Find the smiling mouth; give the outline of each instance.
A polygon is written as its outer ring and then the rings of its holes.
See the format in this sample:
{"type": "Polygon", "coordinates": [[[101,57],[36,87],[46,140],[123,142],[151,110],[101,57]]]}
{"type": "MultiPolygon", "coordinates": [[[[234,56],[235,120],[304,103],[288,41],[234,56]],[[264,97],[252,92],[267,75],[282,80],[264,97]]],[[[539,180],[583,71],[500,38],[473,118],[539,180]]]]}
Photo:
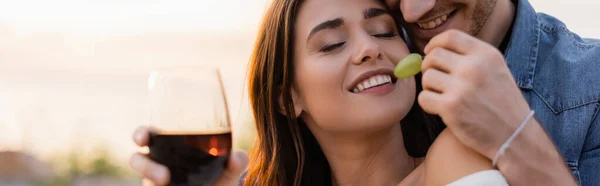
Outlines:
{"type": "Polygon", "coordinates": [[[425,30],[429,30],[434,29],[444,24],[448,19],[450,17],[456,12],[456,10],[452,10],[454,11],[429,19],[431,20],[421,22],[417,22],[416,25],[420,28],[425,30]]]}
{"type": "Polygon", "coordinates": [[[351,90],[350,91],[354,93],[359,93],[365,90],[367,90],[371,88],[382,86],[387,84],[391,84],[395,83],[395,77],[394,79],[391,75],[383,74],[379,74],[381,75],[376,75],[366,79],[360,82],[351,90]]]}

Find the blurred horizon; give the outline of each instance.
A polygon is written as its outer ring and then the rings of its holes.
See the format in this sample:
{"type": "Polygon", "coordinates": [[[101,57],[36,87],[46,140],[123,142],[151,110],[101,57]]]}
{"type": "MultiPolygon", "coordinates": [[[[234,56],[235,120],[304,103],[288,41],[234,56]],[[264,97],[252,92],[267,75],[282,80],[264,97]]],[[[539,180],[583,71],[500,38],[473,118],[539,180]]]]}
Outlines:
{"type": "MultiPolygon", "coordinates": [[[[260,19],[267,7],[269,0],[195,0],[160,1],[156,0],[91,0],[87,1],[67,0],[48,1],[32,0],[11,1],[0,0],[0,151],[23,151],[47,162],[59,157],[67,156],[74,151],[80,152],[85,159],[99,149],[106,149],[118,167],[128,171],[127,157],[138,149],[130,138],[135,128],[147,123],[146,83],[149,73],[157,67],[174,66],[212,65],[221,68],[230,109],[234,136],[237,146],[246,149],[251,145],[253,133],[252,118],[247,101],[245,82],[246,66],[251,53],[260,19]]],[[[600,17],[600,2],[593,0],[574,0],[570,1],[548,0],[529,0],[538,12],[545,12],[562,20],[573,31],[583,37],[600,38],[600,24],[589,23],[590,18],[600,17]]]]}

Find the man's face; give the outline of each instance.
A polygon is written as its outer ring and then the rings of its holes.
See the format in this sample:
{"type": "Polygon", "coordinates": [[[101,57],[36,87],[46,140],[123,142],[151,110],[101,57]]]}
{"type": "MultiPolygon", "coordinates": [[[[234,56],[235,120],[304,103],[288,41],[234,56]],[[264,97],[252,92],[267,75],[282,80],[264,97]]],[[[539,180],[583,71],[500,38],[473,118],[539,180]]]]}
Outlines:
{"type": "Polygon", "coordinates": [[[477,36],[492,12],[496,4],[497,0],[386,0],[387,6],[395,13],[399,23],[405,28],[412,42],[421,52],[431,38],[449,29],[456,29],[461,30],[474,36],[477,36]]]}

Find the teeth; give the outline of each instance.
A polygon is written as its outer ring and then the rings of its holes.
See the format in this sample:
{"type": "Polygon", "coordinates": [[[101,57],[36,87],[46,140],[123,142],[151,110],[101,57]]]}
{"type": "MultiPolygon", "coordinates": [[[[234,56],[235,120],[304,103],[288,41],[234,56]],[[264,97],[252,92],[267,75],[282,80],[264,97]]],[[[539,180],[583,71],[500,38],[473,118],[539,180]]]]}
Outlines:
{"type": "Polygon", "coordinates": [[[440,25],[442,22],[443,21],[439,18],[438,17],[435,21],[436,25],[440,25]]]}
{"type": "Polygon", "coordinates": [[[371,87],[370,81],[367,80],[363,82],[364,89],[367,89],[371,87]]]}
{"type": "Polygon", "coordinates": [[[384,80],[382,76],[377,76],[377,84],[383,84],[384,80]]]}
{"type": "Polygon", "coordinates": [[[436,19],[426,23],[417,23],[418,26],[423,29],[431,29],[435,28],[440,25],[444,23],[447,20],[448,16],[447,14],[441,16],[436,19]]]}
{"type": "Polygon", "coordinates": [[[435,28],[436,26],[436,25],[435,21],[432,21],[428,23],[428,27],[431,28],[435,28]]]}
{"type": "Polygon", "coordinates": [[[391,76],[387,75],[377,75],[363,81],[363,82],[357,84],[352,90],[352,92],[357,93],[369,88],[376,86],[382,85],[387,83],[391,83],[393,81],[392,80],[391,76]]]}
{"type": "Polygon", "coordinates": [[[373,78],[370,78],[370,83],[371,87],[374,86],[378,85],[377,81],[375,77],[371,77],[373,78]]]}

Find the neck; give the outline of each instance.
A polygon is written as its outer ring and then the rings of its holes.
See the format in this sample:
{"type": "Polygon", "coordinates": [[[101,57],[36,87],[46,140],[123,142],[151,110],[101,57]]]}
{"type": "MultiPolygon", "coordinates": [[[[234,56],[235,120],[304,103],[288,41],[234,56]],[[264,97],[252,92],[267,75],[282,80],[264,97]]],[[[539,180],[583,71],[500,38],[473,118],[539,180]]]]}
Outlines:
{"type": "Polygon", "coordinates": [[[353,134],[334,134],[323,132],[309,124],[309,127],[317,139],[328,161],[331,168],[334,185],[396,185],[415,168],[413,158],[409,156],[404,146],[403,141],[401,128],[399,124],[394,125],[390,128],[366,134],[364,132],[353,134]]]}
{"type": "Polygon", "coordinates": [[[516,15],[516,5],[510,0],[498,0],[496,5],[492,13],[486,22],[477,35],[478,38],[496,47],[499,47],[505,37],[511,37],[506,35],[509,30],[516,15]]]}

